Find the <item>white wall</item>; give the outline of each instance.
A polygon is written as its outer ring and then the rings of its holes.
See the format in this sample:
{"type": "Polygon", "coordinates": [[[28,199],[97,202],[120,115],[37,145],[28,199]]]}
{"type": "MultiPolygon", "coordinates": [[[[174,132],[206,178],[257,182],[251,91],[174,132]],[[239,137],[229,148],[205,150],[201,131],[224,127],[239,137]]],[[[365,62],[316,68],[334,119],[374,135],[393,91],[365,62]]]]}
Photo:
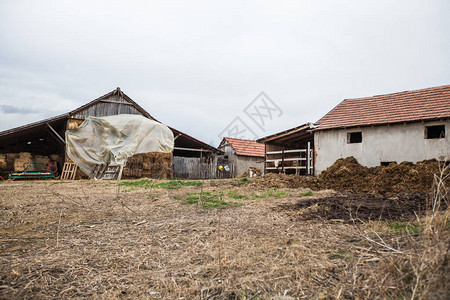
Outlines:
{"type": "Polygon", "coordinates": [[[233,165],[235,174],[236,177],[243,175],[247,171],[249,167],[253,167],[260,168],[262,172],[264,168],[264,157],[257,157],[240,155],[236,155],[235,151],[227,141],[223,142],[225,143],[218,148],[223,151],[228,156],[229,166],[233,165]]]}
{"type": "Polygon", "coordinates": [[[444,121],[439,121],[405,124],[386,126],[362,127],[358,129],[344,129],[317,131],[314,135],[314,140],[316,153],[315,168],[315,175],[319,174],[334,163],[337,159],[351,156],[355,157],[360,164],[371,167],[380,165],[380,162],[389,162],[394,161],[398,163],[405,161],[415,162],[427,159],[438,158],[443,156],[450,160],[450,120],[444,121]],[[435,139],[425,139],[425,126],[432,126],[435,125],[445,125],[445,138],[435,139]],[[347,144],[347,133],[362,131],[362,143],[347,144]]]}
{"type": "Polygon", "coordinates": [[[251,167],[260,168],[262,173],[264,170],[264,157],[258,157],[250,156],[238,155],[237,158],[237,166],[236,175],[237,177],[241,176],[251,167]]]}

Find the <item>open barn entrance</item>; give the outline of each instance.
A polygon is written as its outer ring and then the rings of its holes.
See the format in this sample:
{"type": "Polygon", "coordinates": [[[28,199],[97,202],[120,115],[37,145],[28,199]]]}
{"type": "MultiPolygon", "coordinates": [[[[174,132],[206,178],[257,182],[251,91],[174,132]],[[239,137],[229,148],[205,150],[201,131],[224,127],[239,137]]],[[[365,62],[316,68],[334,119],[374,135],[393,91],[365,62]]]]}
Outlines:
{"type": "Polygon", "coordinates": [[[313,135],[310,130],[312,125],[308,123],[301,126],[268,136],[257,140],[257,142],[264,143],[265,145],[265,158],[264,169],[265,173],[272,173],[304,175],[310,175],[314,174],[313,170],[314,164],[314,140],[313,135]]]}

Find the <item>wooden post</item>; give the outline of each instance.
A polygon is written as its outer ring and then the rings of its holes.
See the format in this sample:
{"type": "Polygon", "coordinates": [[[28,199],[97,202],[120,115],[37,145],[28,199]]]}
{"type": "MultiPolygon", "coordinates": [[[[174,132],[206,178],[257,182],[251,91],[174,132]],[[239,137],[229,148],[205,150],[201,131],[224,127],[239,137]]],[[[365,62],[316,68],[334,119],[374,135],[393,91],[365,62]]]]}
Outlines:
{"type": "Polygon", "coordinates": [[[55,138],[62,144],[64,145],[66,144],[65,141],[52,126],[48,123],[46,123],[47,127],[50,131],[50,132],[54,134],[55,138]]]}
{"type": "Polygon", "coordinates": [[[311,160],[310,149],[310,142],[308,142],[307,145],[307,155],[306,166],[307,170],[306,171],[306,175],[310,175],[310,169],[311,163],[310,158],[311,160]]]}
{"type": "Polygon", "coordinates": [[[266,172],[267,164],[267,145],[265,142],[264,146],[265,144],[265,154],[264,167],[264,171],[263,175],[265,175],[267,171],[266,172]]]}
{"type": "Polygon", "coordinates": [[[282,166],[281,173],[284,173],[284,153],[285,149],[283,146],[282,153],[282,162],[281,160],[282,166]]]}

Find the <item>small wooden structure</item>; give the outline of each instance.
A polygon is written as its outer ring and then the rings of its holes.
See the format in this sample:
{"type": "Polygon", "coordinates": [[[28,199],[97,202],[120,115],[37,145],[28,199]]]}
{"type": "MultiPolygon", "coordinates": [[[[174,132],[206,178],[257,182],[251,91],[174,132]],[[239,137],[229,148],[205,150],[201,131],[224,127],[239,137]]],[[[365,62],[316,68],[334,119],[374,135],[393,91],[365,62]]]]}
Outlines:
{"type": "Polygon", "coordinates": [[[75,163],[73,163],[65,162],[63,168],[61,175],[61,180],[74,180],[76,175],[77,169],[77,167],[75,163]]]}
{"type": "Polygon", "coordinates": [[[265,154],[264,173],[277,173],[303,175],[310,175],[314,174],[314,137],[311,131],[313,127],[312,123],[307,123],[300,126],[278,133],[258,139],[257,142],[264,143],[265,147],[265,154]]]}

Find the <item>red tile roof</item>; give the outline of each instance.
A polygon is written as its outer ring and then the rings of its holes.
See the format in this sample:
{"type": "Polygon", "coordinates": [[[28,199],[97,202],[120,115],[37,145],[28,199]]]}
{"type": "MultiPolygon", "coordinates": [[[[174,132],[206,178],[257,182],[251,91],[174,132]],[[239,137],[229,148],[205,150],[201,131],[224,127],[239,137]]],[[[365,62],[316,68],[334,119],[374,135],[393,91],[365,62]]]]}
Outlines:
{"type": "Polygon", "coordinates": [[[450,118],[450,85],[411,91],[400,92],[396,93],[363,98],[347,99],[343,101],[316,123],[319,127],[316,130],[350,127],[377,125],[393,123],[408,122],[446,118],[450,118]]]}
{"type": "Polygon", "coordinates": [[[239,138],[224,137],[224,141],[225,139],[231,146],[235,151],[237,155],[253,156],[260,157],[264,157],[265,155],[265,145],[260,143],[258,143],[254,140],[238,139],[239,138]]]}

